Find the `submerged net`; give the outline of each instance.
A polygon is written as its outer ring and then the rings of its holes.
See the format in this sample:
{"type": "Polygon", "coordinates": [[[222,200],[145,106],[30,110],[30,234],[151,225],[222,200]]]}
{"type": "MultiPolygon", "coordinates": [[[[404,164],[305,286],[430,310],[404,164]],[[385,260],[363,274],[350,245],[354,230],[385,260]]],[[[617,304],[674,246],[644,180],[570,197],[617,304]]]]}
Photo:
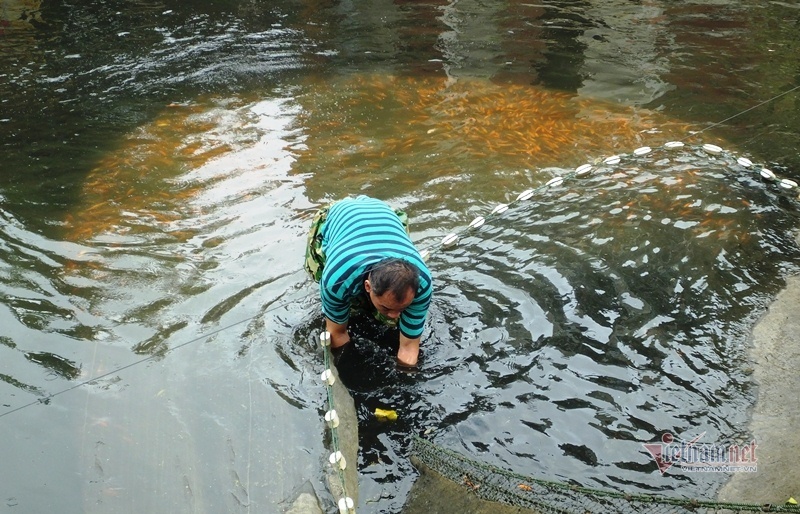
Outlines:
{"type": "Polygon", "coordinates": [[[731,503],[667,497],[644,494],[626,494],[620,492],[583,487],[525,476],[468,458],[456,452],[441,447],[419,437],[413,437],[413,455],[429,468],[473,493],[482,499],[525,508],[544,514],[608,514],[617,513],[624,514],[639,513],[700,514],[704,513],[727,514],[746,512],[791,512],[800,513],[800,506],[745,503],[731,503]]]}

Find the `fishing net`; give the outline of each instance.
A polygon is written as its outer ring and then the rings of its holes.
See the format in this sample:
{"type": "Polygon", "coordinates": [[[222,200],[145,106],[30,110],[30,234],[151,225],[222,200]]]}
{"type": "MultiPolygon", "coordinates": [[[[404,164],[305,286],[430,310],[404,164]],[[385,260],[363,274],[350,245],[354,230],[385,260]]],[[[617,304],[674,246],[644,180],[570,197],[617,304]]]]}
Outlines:
{"type": "Polygon", "coordinates": [[[782,505],[720,502],[658,496],[646,494],[626,494],[620,492],[583,487],[525,476],[468,458],[456,452],[441,447],[419,437],[414,437],[412,454],[422,464],[482,499],[528,509],[544,514],[556,513],[561,514],[625,514],[638,513],[701,514],[705,513],[730,514],[745,512],[800,512],[800,505],[782,505]]]}

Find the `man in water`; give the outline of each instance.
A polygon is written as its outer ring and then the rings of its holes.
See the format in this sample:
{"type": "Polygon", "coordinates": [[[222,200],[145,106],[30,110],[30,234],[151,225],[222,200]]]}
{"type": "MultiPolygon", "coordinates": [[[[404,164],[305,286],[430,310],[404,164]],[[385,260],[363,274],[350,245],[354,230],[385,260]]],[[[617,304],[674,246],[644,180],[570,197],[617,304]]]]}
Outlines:
{"type": "Polygon", "coordinates": [[[323,313],[326,320],[326,330],[331,334],[331,349],[343,350],[350,342],[348,327],[351,309],[364,309],[370,311],[377,320],[386,325],[399,328],[398,364],[407,367],[417,366],[420,341],[432,294],[432,281],[431,274],[409,236],[405,213],[393,210],[382,201],[364,196],[339,201],[319,211],[312,222],[306,254],[306,269],[315,281],[319,282],[323,313]]]}

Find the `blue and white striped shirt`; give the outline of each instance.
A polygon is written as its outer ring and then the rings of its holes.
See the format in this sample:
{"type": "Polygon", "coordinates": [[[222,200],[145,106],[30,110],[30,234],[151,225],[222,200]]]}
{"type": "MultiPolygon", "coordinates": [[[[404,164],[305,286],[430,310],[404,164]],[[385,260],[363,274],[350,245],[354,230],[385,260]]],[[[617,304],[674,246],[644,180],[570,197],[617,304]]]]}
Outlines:
{"type": "Polygon", "coordinates": [[[400,218],[385,202],[365,196],[360,196],[333,203],[321,230],[323,252],[326,258],[320,284],[323,314],[331,321],[342,324],[348,321],[352,299],[364,293],[364,284],[371,266],[386,258],[400,258],[415,265],[420,270],[419,287],[412,302],[400,315],[399,328],[403,336],[414,339],[422,335],[432,293],[432,281],[431,274],[405,230],[400,218]]]}

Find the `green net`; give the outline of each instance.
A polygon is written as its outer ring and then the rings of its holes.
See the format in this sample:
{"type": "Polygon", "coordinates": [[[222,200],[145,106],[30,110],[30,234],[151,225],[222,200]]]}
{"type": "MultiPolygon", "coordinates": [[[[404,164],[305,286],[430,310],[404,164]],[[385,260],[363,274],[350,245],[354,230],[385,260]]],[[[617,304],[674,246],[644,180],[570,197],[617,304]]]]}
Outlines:
{"type": "Polygon", "coordinates": [[[458,453],[438,446],[422,438],[413,437],[413,455],[426,466],[482,499],[528,509],[545,514],[553,513],[564,514],[627,514],[643,512],[650,513],[689,514],[707,513],[724,514],[746,512],[791,512],[800,513],[800,505],[763,505],[747,503],[730,503],[666,497],[643,494],[628,494],[612,491],[589,488],[528,477],[470,459],[458,453]]]}

